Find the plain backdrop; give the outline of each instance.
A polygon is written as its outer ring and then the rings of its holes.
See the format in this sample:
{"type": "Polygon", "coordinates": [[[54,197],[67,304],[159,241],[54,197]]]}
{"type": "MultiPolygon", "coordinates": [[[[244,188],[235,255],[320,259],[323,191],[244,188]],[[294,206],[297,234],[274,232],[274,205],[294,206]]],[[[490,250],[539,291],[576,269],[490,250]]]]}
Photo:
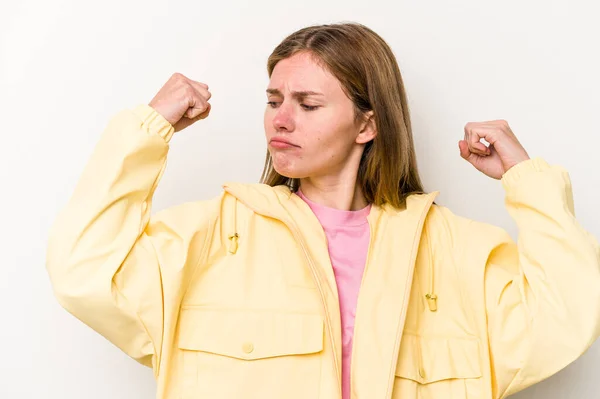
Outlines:
{"type": "MultiPolygon", "coordinates": [[[[189,200],[206,199],[218,194],[224,181],[256,182],[261,174],[265,151],[262,121],[266,100],[266,60],[271,51],[287,34],[307,25],[355,20],[372,28],[387,40],[398,59],[408,92],[420,169],[427,190],[441,190],[439,202],[461,215],[503,226],[516,238],[516,229],[504,206],[501,184],[481,174],[460,158],[457,143],[467,122],[506,119],[531,156],[539,156],[568,168],[573,181],[577,218],[594,235],[600,238],[599,113],[600,74],[598,6],[596,1],[362,1],[137,1],[0,1],[0,255],[0,398],[121,399],[154,398],[155,386],[151,371],[134,362],[57,305],[45,269],[46,234],[59,209],[65,204],[107,121],[121,109],[148,102],[174,71],[208,84],[213,95],[211,117],[174,136],[166,172],[155,196],[154,211],[189,200]]],[[[580,359],[555,376],[514,397],[522,399],[600,398],[600,344],[596,344],[580,359]]]]}

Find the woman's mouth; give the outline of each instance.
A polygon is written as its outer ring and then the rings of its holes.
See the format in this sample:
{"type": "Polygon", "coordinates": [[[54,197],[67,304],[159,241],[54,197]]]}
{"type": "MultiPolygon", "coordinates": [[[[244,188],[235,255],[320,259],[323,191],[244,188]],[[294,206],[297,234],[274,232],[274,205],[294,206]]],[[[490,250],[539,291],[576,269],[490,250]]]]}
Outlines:
{"type": "Polygon", "coordinates": [[[285,139],[275,137],[270,140],[269,145],[274,148],[280,149],[299,148],[301,148],[297,145],[296,145],[285,139]]]}

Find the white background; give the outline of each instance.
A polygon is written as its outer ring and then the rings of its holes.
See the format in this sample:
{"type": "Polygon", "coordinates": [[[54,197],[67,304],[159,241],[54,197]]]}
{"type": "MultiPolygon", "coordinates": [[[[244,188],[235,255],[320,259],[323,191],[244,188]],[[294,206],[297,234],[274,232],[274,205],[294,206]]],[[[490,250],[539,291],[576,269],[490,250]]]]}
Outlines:
{"type": "MultiPolygon", "coordinates": [[[[64,205],[107,120],[123,108],[147,103],[174,71],[211,85],[213,110],[210,117],[174,137],[167,170],[156,195],[154,211],[185,201],[209,198],[219,193],[221,183],[230,180],[257,182],[262,168],[265,149],[262,122],[267,81],[266,60],[273,48],[290,32],[310,24],[346,21],[362,22],[386,38],[397,56],[409,94],[421,174],[428,190],[441,190],[439,201],[459,214],[500,225],[516,236],[515,226],[503,207],[503,193],[500,183],[482,175],[460,158],[457,144],[466,122],[506,118],[530,154],[567,167],[573,179],[577,217],[596,237],[600,237],[599,201],[600,197],[598,111],[600,107],[600,27],[596,1],[568,1],[372,1],[186,1],[12,1],[1,0],[0,7],[0,260],[0,398],[130,399],[154,397],[155,387],[151,372],[119,352],[113,346],[62,310],[52,295],[44,264],[47,231],[58,210],[64,205]]],[[[521,399],[595,398],[600,396],[600,344],[596,344],[578,361],[550,379],[516,396],[521,399]]]]}

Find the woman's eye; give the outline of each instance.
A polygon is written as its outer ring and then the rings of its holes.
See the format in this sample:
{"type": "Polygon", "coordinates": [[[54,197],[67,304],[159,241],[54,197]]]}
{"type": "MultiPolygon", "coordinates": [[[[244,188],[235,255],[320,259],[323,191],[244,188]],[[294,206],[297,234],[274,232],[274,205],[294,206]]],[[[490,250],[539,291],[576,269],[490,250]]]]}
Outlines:
{"type": "MultiPolygon", "coordinates": [[[[318,106],[312,106],[304,104],[299,105],[306,111],[313,111],[320,107],[318,106]]],[[[270,101],[266,103],[272,108],[277,108],[280,103],[275,101],[270,101]]]]}

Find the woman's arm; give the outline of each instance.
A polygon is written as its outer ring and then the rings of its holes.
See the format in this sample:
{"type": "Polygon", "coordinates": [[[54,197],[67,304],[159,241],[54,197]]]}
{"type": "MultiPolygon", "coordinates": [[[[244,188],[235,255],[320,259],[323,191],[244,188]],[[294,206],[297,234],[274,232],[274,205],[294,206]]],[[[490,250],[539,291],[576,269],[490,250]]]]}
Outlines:
{"type": "Polygon", "coordinates": [[[175,74],[152,101],[167,117],[151,106],[141,105],[134,109],[121,112],[110,121],[85,168],[68,203],[55,220],[50,232],[47,253],[47,268],[55,294],[63,307],[141,363],[156,366],[162,343],[163,323],[175,301],[189,270],[197,264],[209,230],[217,215],[219,198],[208,202],[189,203],[168,209],[151,218],[152,197],[165,168],[169,143],[173,133],[208,115],[206,87],[175,74]]]}
{"type": "MultiPolygon", "coordinates": [[[[482,235],[489,234],[488,243],[493,242],[487,260],[485,275],[485,292],[489,342],[492,360],[493,385],[495,397],[504,398],[554,374],[575,360],[590,347],[600,334],[600,248],[597,242],[575,219],[571,183],[567,172],[563,168],[550,166],[543,160],[538,158],[521,162],[509,170],[502,179],[506,194],[506,207],[518,226],[518,239],[516,244],[504,231],[485,232],[472,229],[473,243],[484,246],[482,235]]],[[[467,242],[464,256],[475,256],[475,251],[470,255],[467,242]]]]}
{"type": "Polygon", "coordinates": [[[531,159],[505,120],[467,123],[464,139],[459,142],[460,155],[478,170],[490,177],[501,180],[506,193],[505,202],[508,211],[516,223],[519,231],[516,244],[504,230],[470,222],[465,231],[466,243],[463,250],[469,264],[486,263],[484,282],[488,335],[492,360],[493,390],[496,398],[503,398],[544,379],[559,371],[580,356],[600,336],[600,249],[597,242],[575,219],[571,183],[568,173],[560,167],[551,167],[541,158],[531,159]],[[487,148],[480,141],[483,137],[490,144],[487,148]]]}

